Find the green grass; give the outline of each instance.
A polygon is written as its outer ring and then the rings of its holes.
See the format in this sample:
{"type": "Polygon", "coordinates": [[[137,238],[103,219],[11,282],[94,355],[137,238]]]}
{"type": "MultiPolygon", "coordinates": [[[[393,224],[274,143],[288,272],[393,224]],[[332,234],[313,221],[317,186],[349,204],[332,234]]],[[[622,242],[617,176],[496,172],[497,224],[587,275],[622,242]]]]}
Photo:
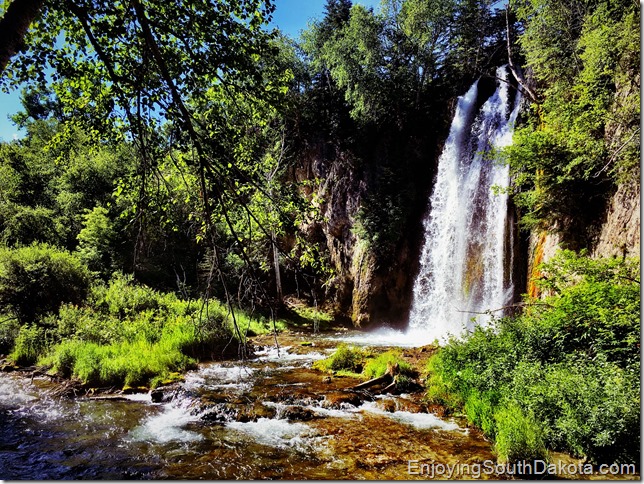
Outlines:
{"type": "Polygon", "coordinates": [[[411,365],[402,358],[399,350],[391,350],[378,355],[374,358],[369,359],[366,363],[362,372],[362,376],[367,379],[375,378],[383,375],[387,371],[389,366],[399,365],[398,366],[399,375],[406,377],[413,377],[415,373],[411,365]]]}
{"type": "Polygon", "coordinates": [[[337,347],[335,352],[326,358],[315,362],[312,368],[342,376],[348,376],[368,380],[379,377],[386,373],[390,365],[398,365],[398,374],[396,378],[396,387],[400,390],[405,390],[411,387],[412,380],[417,374],[410,364],[403,359],[399,350],[391,350],[375,356],[371,350],[347,345],[343,343],[337,347]]]}
{"type": "Polygon", "coordinates": [[[182,353],[179,347],[183,342],[163,337],[158,343],[153,344],[142,340],[104,345],[78,340],[66,340],[55,346],[49,354],[40,360],[39,364],[50,366],[53,373],[81,380],[85,385],[93,387],[106,386],[132,387],[139,386],[147,387],[169,378],[173,373],[182,372],[194,367],[196,361],[182,353]]]}
{"type": "Polygon", "coordinates": [[[312,367],[321,371],[334,372],[343,372],[344,375],[357,375],[361,373],[368,353],[364,350],[355,346],[351,346],[341,343],[333,354],[326,358],[315,362],[312,367]]]}
{"type": "MultiPolygon", "coordinates": [[[[4,345],[13,348],[10,356],[13,361],[22,365],[38,364],[50,368],[50,372],[69,378],[77,378],[90,387],[117,386],[124,387],[153,386],[165,381],[172,381],[201,359],[214,359],[226,356],[236,356],[240,340],[245,341],[247,337],[270,332],[273,328],[271,321],[264,317],[253,317],[240,310],[235,310],[235,319],[240,333],[235,330],[232,314],[226,304],[211,299],[206,306],[199,300],[182,300],[172,293],[162,293],[134,283],[131,277],[118,275],[108,283],[93,286],[86,305],[63,304],[57,313],[51,313],[35,323],[16,327],[8,322],[2,326],[2,334],[13,338],[4,345]]],[[[277,321],[275,326],[279,331],[286,327],[285,321],[277,321]]]]}

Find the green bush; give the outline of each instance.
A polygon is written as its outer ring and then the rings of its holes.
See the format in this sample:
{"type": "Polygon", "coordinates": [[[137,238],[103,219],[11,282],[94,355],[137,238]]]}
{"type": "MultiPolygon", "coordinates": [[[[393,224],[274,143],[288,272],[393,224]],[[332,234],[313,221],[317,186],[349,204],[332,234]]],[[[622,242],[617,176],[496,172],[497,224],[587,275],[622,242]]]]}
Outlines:
{"type": "Polygon", "coordinates": [[[496,426],[495,449],[501,462],[515,462],[521,460],[530,461],[539,459],[547,461],[547,453],[542,434],[542,429],[531,413],[526,414],[518,404],[514,402],[501,406],[494,416],[496,426]]]}
{"type": "Polygon", "coordinates": [[[345,371],[353,373],[358,373],[362,372],[364,362],[366,355],[365,351],[357,347],[351,346],[341,343],[333,354],[325,359],[316,361],[313,366],[315,368],[324,371],[345,371]]]}
{"type": "Polygon", "coordinates": [[[551,449],[568,451],[578,456],[586,456],[597,462],[606,462],[615,459],[625,462],[634,462],[634,444],[639,448],[639,404],[640,400],[639,365],[635,364],[625,369],[607,360],[604,355],[599,355],[593,360],[569,357],[566,361],[549,365],[539,363],[520,362],[514,373],[508,388],[525,409],[532,409],[537,420],[542,423],[543,436],[551,449]]]}
{"type": "Polygon", "coordinates": [[[544,278],[540,283],[553,294],[543,300],[531,301],[522,316],[498,319],[490,328],[477,328],[462,340],[453,339],[428,361],[427,395],[430,400],[465,412],[469,420],[496,441],[500,457],[511,460],[518,456],[529,459],[540,453],[541,442],[551,449],[564,451],[599,462],[634,462],[639,459],[640,357],[640,297],[638,276],[639,260],[592,260],[565,250],[543,267],[544,278]]]}
{"type": "Polygon", "coordinates": [[[116,256],[113,246],[116,234],[112,221],[106,208],[99,206],[88,212],[83,217],[83,228],[79,233],[77,237],[79,243],[78,248],[78,253],[79,257],[91,270],[103,275],[109,274],[114,268],[114,264],[116,256]]]}
{"type": "Polygon", "coordinates": [[[5,245],[12,246],[27,245],[38,242],[42,243],[59,244],[61,239],[56,227],[54,210],[43,207],[32,207],[12,204],[10,205],[5,205],[4,209],[10,212],[3,215],[3,219],[1,237],[5,245]]]}
{"type": "Polygon", "coordinates": [[[44,244],[31,245],[33,246],[12,249],[0,247],[0,305],[13,311],[21,323],[33,322],[45,314],[57,311],[64,302],[79,304],[85,300],[90,282],[90,275],[86,267],[75,257],[69,253],[44,244]]]}

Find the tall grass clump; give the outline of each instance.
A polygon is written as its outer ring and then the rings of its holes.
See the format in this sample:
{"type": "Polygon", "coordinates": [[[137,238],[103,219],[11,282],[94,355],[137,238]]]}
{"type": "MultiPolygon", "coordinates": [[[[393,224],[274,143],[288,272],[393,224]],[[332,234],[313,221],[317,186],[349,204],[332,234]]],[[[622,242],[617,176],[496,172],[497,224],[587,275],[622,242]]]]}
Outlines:
{"type": "Polygon", "coordinates": [[[565,451],[594,462],[639,462],[640,390],[640,303],[639,260],[604,259],[596,260],[564,250],[549,263],[542,266],[543,277],[539,283],[551,295],[539,300],[528,300],[525,311],[517,317],[497,319],[489,328],[478,328],[461,340],[453,339],[428,361],[427,395],[430,400],[464,412],[469,420],[494,440],[500,459],[510,461],[545,456],[545,449],[565,451]]]}
{"type": "Polygon", "coordinates": [[[365,378],[370,379],[379,377],[386,373],[389,367],[396,366],[398,367],[398,374],[406,377],[410,377],[414,375],[414,371],[410,364],[403,359],[399,350],[390,350],[375,357],[368,360],[365,365],[362,374],[365,378]]]}
{"type": "MultiPolygon", "coordinates": [[[[54,307],[34,318],[32,322],[22,323],[11,309],[0,327],[1,343],[13,361],[21,365],[39,364],[50,368],[52,372],[67,378],[75,378],[92,387],[113,386],[149,386],[174,378],[180,373],[194,366],[198,360],[237,355],[240,343],[250,335],[270,331],[269,321],[261,318],[253,318],[241,311],[234,311],[239,331],[234,331],[233,317],[229,309],[218,301],[184,300],[171,293],[163,293],[135,283],[132,277],[116,273],[108,283],[95,282],[81,299],[60,298],[54,307]]],[[[31,248],[37,254],[46,249],[31,248]]]]}
{"type": "Polygon", "coordinates": [[[357,374],[361,373],[367,356],[367,352],[359,347],[351,346],[341,343],[331,355],[324,359],[316,361],[313,366],[315,369],[332,372],[345,372],[357,374]]]}

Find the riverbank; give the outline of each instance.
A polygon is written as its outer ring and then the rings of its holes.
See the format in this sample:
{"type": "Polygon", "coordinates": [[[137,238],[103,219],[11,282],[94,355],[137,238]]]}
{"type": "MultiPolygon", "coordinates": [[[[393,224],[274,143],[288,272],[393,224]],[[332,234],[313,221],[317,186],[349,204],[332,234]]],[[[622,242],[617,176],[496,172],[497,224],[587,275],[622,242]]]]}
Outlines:
{"type": "Polygon", "coordinates": [[[186,373],[183,381],[167,387],[155,404],[150,393],[123,395],[123,400],[52,397],[52,391],[57,387],[46,378],[37,375],[33,381],[14,372],[0,375],[5,397],[0,402],[8,426],[4,431],[16,433],[4,448],[3,476],[18,478],[174,478],[395,479],[408,479],[407,460],[447,459],[455,462],[467,448],[467,459],[493,459],[489,444],[476,431],[418,410],[417,396],[367,397],[345,390],[361,381],[350,377],[333,377],[310,368],[314,362],[330,354],[337,343],[328,337],[342,334],[291,333],[278,334],[279,353],[274,343],[262,346],[256,341],[256,357],[245,361],[206,363],[186,373]],[[33,462],[29,469],[20,463],[21,459],[33,462]],[[29,456],[21,451],[24,446],[33,448],[29,456]]]}
{"type": "MultiPolygon", "coordinates": [[[[255,356],[244,361],[234,360],[202,363],[185,374],[182,380],[146,393],[118,393],[119,399],[80,395],[72,399],[55,396],[59,385],[42,376],[30,376],[16,372],[0,374],[0,411],[6,424],[4,431],[0,475],[6,478],[92,478],[241,479],[260,478],[300,479],[428,479],[430,470],[439,478],[448,478],[448,469],[458,469],[463,478],[507,478],[513,476],[496,474],[498,462],[491,442],[462,415],[447,415],[428,405],[423,392],[397,395],[350,391],[361,379],[318,371],[311,367],[334,352],[341,339],[351,339],[355,331],[340,330],[320,334],[306,331],[285,331],[277,335],[279,351],[271,334],[253,338],[255,356]],[[494,469],[486,475],[486,464],[494,469]]],[[[420,369],[431,348],[402,349],[402,357],[420,369]]],[[[565,462],[564,473],[585,462],[565,455],[550,453],[550,462],[565,462]]],[[[557,473],[557,477],[602,478],[596,468],[594,475],[557,473]]],[[[392,348],[380,347],[371,350],[380,354],[392,348]]],[[[638,476],[606,476],[612,478],[632,478],[638,476]]]]}

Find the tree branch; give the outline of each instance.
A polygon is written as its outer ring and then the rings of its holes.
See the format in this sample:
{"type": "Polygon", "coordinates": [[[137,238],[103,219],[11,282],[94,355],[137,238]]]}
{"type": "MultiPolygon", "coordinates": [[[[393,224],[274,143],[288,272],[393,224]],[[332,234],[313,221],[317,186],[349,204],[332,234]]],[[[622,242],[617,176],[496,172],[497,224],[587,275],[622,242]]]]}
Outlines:
{"type": "Polygon", "coordinates": [[[530,100],[535,103],[540,103],[537,95],[529,86],[523,75],[519,66],[515,66],[512,60],[511,39],[510,35],[509,12],[509,5],[508,5],[505,12],[506,20],[506,35],[508,59],[508,64],[511,71],[516,80],[530,100]]]}

